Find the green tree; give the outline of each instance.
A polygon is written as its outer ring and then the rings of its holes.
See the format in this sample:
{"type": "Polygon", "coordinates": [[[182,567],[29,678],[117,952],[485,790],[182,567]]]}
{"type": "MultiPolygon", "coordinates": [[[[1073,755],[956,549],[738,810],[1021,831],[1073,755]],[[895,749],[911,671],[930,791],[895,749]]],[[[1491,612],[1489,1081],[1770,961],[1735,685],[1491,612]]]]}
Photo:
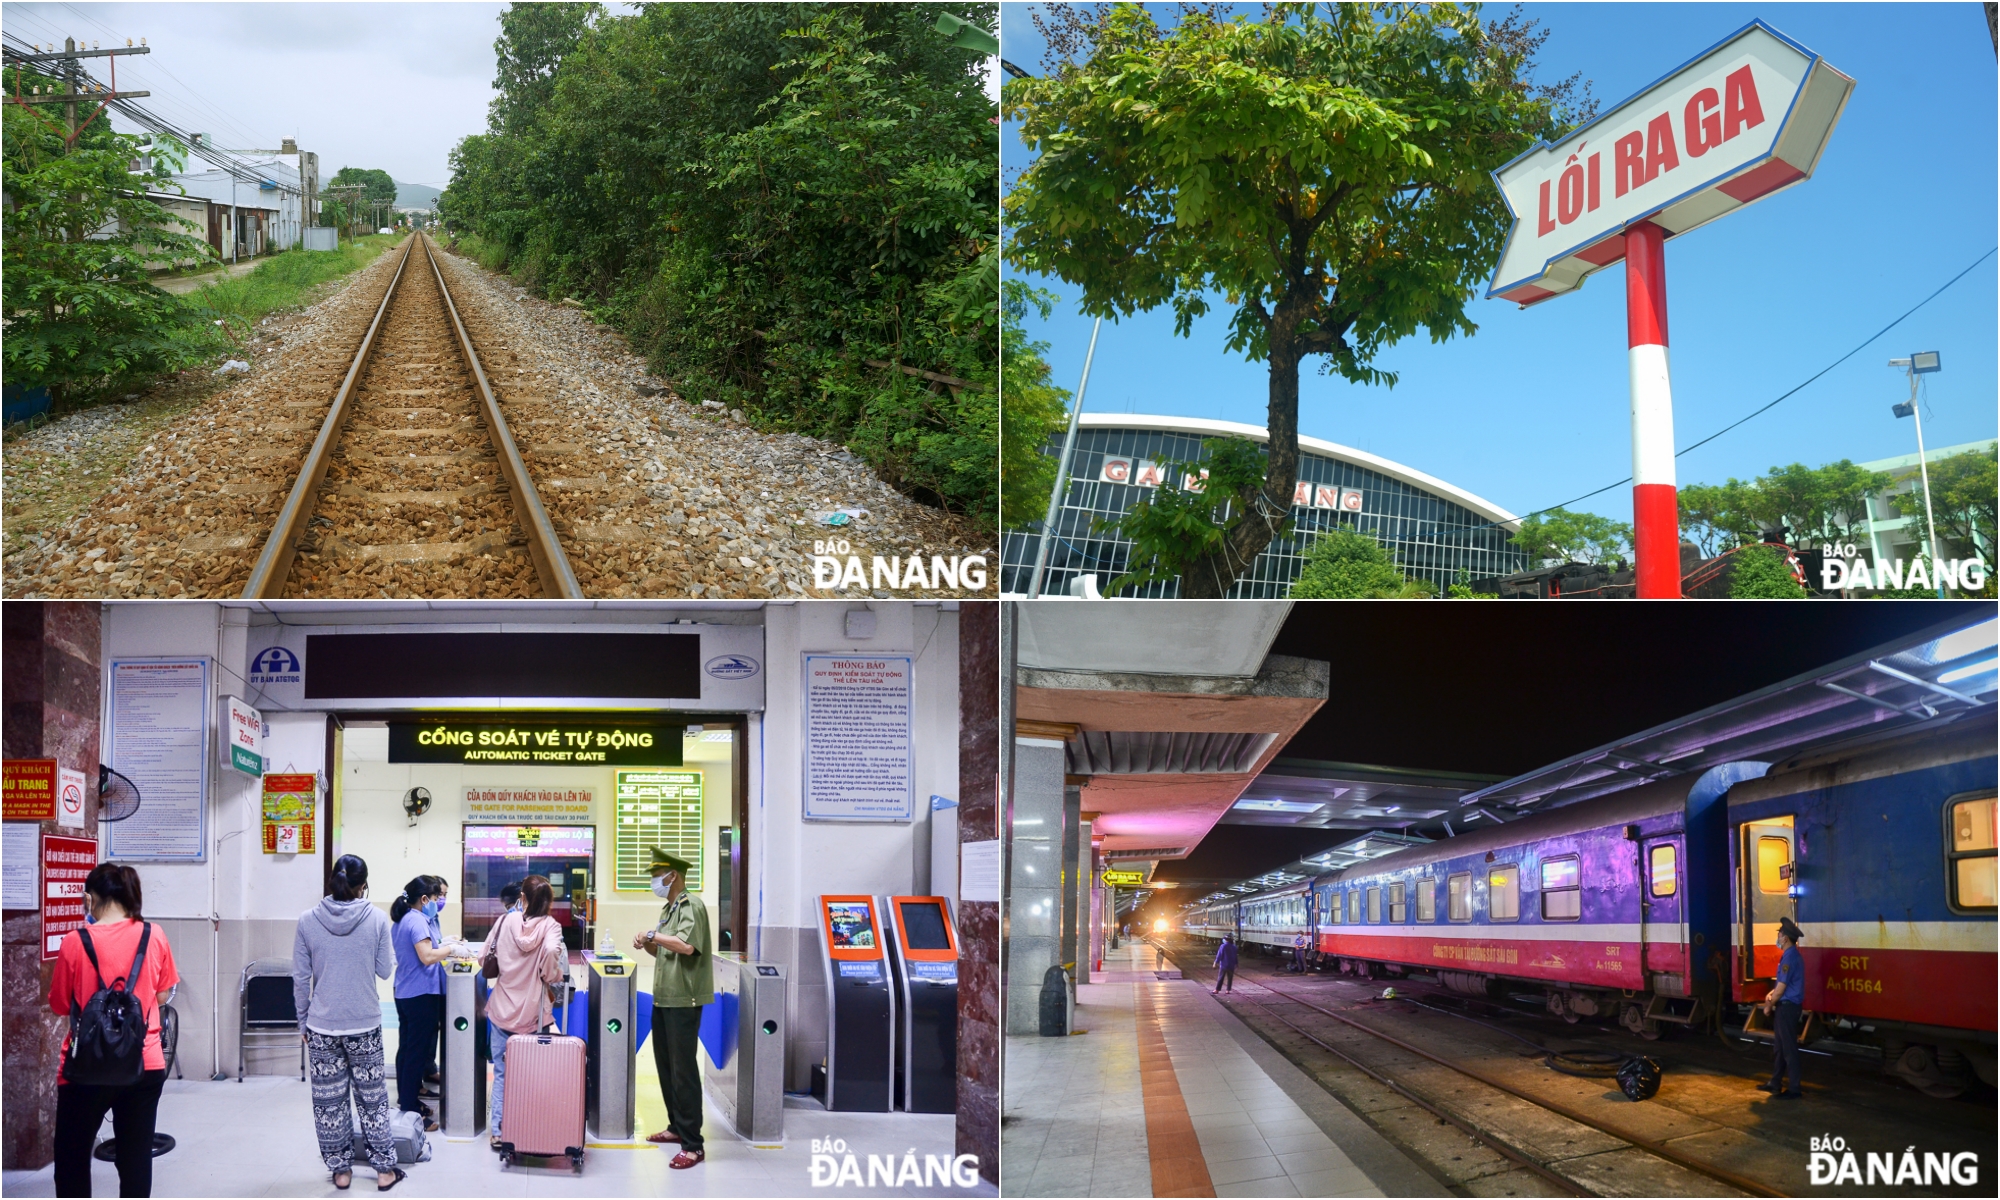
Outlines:
{"type": "Polygon", "coordinates": [[[1734,557],[1729,596],[1733,599],[1789,599],[1806,598],[1810,593],[1798,583],[1783,552],[1774,546],[1756,545],[1738,551],[1734,557]]]}
{"type": "Polygon", "coordinates": [[[1071,394],[1050,381],[1050,368],[1042,358],[1048,344],[1027,339],[1022,323],[1031,305],[1046,318],[1053,300],[1052,294],[1014,279],[1003,283],[1003,347],[1001,392],[1005,407],[1001,446],[1003,528],[1019,529],[1041,520],[1046,514],[1046,500],[1055,481],[1057,458],[1044,450],[1051,440],[1065,433],[1071,394]]]}
{"type": "MultiPolygon", "coordinates": [[[[140,137],[113,133],[105,123],[94,124],[72,148],[37,114],[9,104],[4,111],[4,162],[7,196],[0,247],[0,308],[5,310],[6,332],[0,348],[6,383],[28,388],[50,387],[59,403],[80,403],[141,377],[191,365],[227,342],[204,309],[163,292],[149,281],[147,263],[212,258],[212,249],[146,196],[147,190],[174,191],[171,175],[184,161],[185,149],[170,139],[158,139],[149,151],[140,137]]],[[[11,69],[3,81],[9,93],[17,84],[11,69]]],[[[38,77],[29,74],[19,83],[31,87],[38,77]]]]}
{"type": "Polygon", "coordinates": [[[1519,530],[1509,537],[1532,561],[1543,563],[1581,562],[1586,563],[1604,563],[1629,555],[1632,541],[1632,526],[1596,514],[1559,508],[1523,519],[1519,530]]]}
{"type": "Polygon", "coordinates": [[[1305,557],[1300,575],[1287,594],[1293,599],[1372,599],[1427,598],[1435,595],[1428,584],[1407,578],[1395,563],[1391,553],[1371,534],[1332,528],[1318,535],[1305,557]]]}
{"type": "Polygon", "coordinates": [[[1259,22],[1189,10],[1165,32],[1142,7],[1121,3],[1084,27],[1087,55],[1044,78],[1010,81],[1002,105],[1038,155],[1006,199],[1010,262],[1078,284],[1085,313],[1115,317],[1171,304],[1183,337],[1218,295],[1235,308],[1228,347],[1269,365],[1269,451],[1264,478],[1231,498],[1228,530],[1197,559],[1170,562],[1186,596],[1219,597],[1281,530],[1298,473],[1298,372],[1313,355],[1350,382],[1393,384],[1394,376],[1371,365],[1378,351],[1424,328],[1435,341],[1476,331],[1465,309],[1497,262],[1510,219],[1488,173],[1540,140],[1571,128],[1570,87],[1536,90],[1527,79],[1541,36],[1514,20],[1482,26],[1475,6],[1284,3],[1259,22]]]}
{"type": "MultiPolygon", "coordinates": [[[[1991,443],[1984,449],[1964,452],[1928,462],[1933,509],[1936,514],[1941,542],[1991,557],[1996,519],[1996,504],[2000,504],[2000,473],[1996,473],[1996,462],[2000,462],[2000,443],[1991,443]]],[[[1900,513],[1925,521],[1922,484],[1910,492],[1893,496],[1893,503],[1900,513]]]]}
{"type": "Polygon", "coordinates": [[[1732,477],[1723,485],[1690,484],[1677,489],[1677,500],[1682,536],[1695,543],[1706,559],[1756,538],[1756,522],[1749,517],[1745,485],[1732,477]]]}
{"type": "MultiPolygon", "coordinates": [[[[1244,495],[1254,495],[1266,471],[1263,447],[1243,438],[1218,438],[1205,441],[1202,460],[1166,463],[1166,481],[1122,518],[1101,522],[1101,527],[1120,531],[1132,542],[1127,574],[1111,581],[1108,592],[1155,583],[1178,582],[1184,595],[1189,586],[1184,571],[1203,568],[1214,554],[1227,551],[1224,528],[1230,510],[1244,495]]],[[[1248,562],[1230,567],[1228,575],[1208,582],[1224,592],[1248,562]]],[[[1289,531],[1289,519],[1284,517],[1278,524],[1280,532],[1289,531]]]]}
{"type": "Polygon", "coordinates": [[[720,399],[759,423],[845,442],[903,491],[995,524],[998,517],[999,274],[994,107],[982,90],[978,57],[934,30],[941,9],[991,30],[998,14],[990,2],[932,5],[772,3],[647,5],[628,16],[572,5],[514,5],[502,19],[498,77],[487,129],[459,143],[439,211],[467,251],[543,296],[575,296],[617,329],[689,400],[720,399]]]}

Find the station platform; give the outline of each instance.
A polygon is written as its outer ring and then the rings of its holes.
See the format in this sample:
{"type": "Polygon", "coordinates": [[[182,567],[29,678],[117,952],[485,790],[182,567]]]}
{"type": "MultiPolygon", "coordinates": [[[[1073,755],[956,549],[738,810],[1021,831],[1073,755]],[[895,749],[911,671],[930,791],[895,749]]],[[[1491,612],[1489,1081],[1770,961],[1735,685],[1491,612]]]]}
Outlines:
{"type": "MultiPolygon", "coordinates": [[[[561,1161],[503,1169],[484,1137],[453,1140],[430,1134],[431,1161],[405,1165],[408,1177],[388,1194],[397,1197],[801,1196],[835,1189],[813,1185],[813,1142],[840,1139],[866,1173],[869,1154],[890,1156],[899,1164],[905,1152],[951,1155],[956,1135],[953,1115],[833,1113],[809,1097],[787,1096],[783,1146],[750,1145],[719,1121],[713,1100],[704,1103],[705,1163],[677,1172],[667,1166],[677,1147],[640,1142],[589,1142],[581,1176],[561,1161]]],[[[157,1197],[360,1197],[376,1192],[374,1169],[359,1163],[349,1192],[337,1193],[319,1156],[312,1123],[310,1086],[294,1076],[250,1076],[243,1083],[168,1079],[160,1104],[158,1129],[177,1138],[176,1149],[154,1160],[153,1195],[157,1197]]],[[[840,1186],[840,1194],[867,1196],[995,1195],[994,1185],[982,1179],[974,1188],[840,1186]]],[[[656,1073],[642,1068],[636,1109],[641,1135],[667,1125],[656,1073]]],[[[55,1196],[52,1166],[36,1171],[5,1171],[0,1189],[8,1197],[55,1196]]],[[[113,1163],[93,1162],[92,1195],[118,1196],[120,1187],[113,1163]]],[[[639,1062],[650,1069],[650,1051],[639,1054],[639,1062]]]]}
{"type": "Polygon", "coordinates": [[[1161,977],[1153,947],[1130,941],[1107,957],[1091,983],[1079,985],[1075,1033],[1066,1038],[1009,1035],[1004,1059],[1001,1194],[1025,1197],[1144,1196],[1170,1197],[1443,1195],[1449,1187],[1416,1164],[1228,1012],[1199,981],[1161,977]]]}

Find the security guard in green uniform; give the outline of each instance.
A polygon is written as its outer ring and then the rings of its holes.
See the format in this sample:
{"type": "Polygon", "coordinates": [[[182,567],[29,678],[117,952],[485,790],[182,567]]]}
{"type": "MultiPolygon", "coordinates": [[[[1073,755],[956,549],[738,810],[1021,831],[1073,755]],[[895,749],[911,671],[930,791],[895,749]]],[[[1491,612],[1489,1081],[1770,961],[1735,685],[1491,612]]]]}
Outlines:
{"type": "Polygon", "coordinates": [[[651,851],[651,889],[666,902],[656,927],[635,937],[633,946],[654,956],[652,1035],[654,1056],[669,1117],[668,1128],[649,1135],[648,1142],[678,1144],[682,1148],[669,1164],[674,1169],[688,1169],[704,1161],[701,1088],[697,1051],[701,1006],[713,1001],[710,922],[703,900],[686,890],[684,877],[693,864],[654,846],[651,851]]]}

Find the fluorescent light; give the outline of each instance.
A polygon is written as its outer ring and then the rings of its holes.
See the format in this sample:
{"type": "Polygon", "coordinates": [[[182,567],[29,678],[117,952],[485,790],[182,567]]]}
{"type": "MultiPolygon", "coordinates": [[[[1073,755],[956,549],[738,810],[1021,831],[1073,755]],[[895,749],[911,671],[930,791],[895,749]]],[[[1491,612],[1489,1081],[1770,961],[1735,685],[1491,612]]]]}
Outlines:
{"type": "Polygon", "coordinates": [[[1992,659],[1987,659],[1980,662],[1957,668],[1940,675],[1936,681],[1942,684],[1948,684],[1982,675],[1995,673],[1996,661],[1992,659]]]}
{"type": "Polygon", "coordinates": [[[1981,650],[1993,649],[2000,640],[2000,620],[1989,620],[1977,625],[1947,635],[1937,640],[1935,661],[1946,662],[1961,658],[1981,650]]]}

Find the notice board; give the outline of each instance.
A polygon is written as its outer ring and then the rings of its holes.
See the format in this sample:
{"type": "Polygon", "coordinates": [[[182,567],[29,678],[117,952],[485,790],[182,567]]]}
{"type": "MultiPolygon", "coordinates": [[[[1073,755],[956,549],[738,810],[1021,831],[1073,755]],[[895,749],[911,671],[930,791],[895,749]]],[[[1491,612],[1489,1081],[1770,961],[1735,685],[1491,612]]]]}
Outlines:
{"type": "Polygon", "coordinates": [[[205,861],[205,821],[210,762],[207,747],[212,706],[209,701],[209,662],[206,658],[114,660],[110,665],[110,691],[105,742],[110,751],[108,765],[134,782],[142,796],[139,812],[124,820],[107,825],[106,857],[131,861],[205,861]]]}
{"type": "Polygon", "coordinates": [[[908,821],[914,817],[914,785],[912,723],[912,657],[904,655],[805,654],[803,667],[804,817],[809,820],[908,821]]]}

